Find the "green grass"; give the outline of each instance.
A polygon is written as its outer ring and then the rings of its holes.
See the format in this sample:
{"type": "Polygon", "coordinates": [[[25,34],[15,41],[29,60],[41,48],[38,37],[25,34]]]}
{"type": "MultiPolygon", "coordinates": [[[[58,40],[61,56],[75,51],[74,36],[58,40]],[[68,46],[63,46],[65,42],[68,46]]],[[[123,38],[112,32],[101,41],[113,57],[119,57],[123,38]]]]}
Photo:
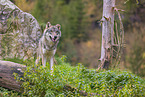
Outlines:
{"type": "MultiPolygon", "coordinates": [[[[83,91],[90,95],[93,93],[99,94],[94,96],[98,96],[103,95],[107,97],[111,96],[124,97],[140,97],[145,96],[145,80],[131,73],[132,72],[117,70],[109,70],[97,71],[94,69],[88,69],[79,63],[78,66],[72,66],[68,63],[65,62],[65,56],[61,57],[63,58],[57,58],[57,61],[59,65],[55,65],[55,71],[52,76],[49,69],[49,63],[48,66],[44,67],[40,65],[34,66],[35,65],[30,65],[29,61],[29,66],[27,66],[26,70],[24,73],[24,77],[22,78],[18,77],[17,74],[14,74],[16,79],[19,81],[23,81],[22,85],[24,89],[23,95],[31,97],[52,97],[77,96],[82,96],[81,92],[79,91],[83,91]],[[66,89],[66,86],[72,87],[70,89],[66,89]]],[[[34,64],[34,62],[32,63],[31,61],[31,64],[34,64]]]]}

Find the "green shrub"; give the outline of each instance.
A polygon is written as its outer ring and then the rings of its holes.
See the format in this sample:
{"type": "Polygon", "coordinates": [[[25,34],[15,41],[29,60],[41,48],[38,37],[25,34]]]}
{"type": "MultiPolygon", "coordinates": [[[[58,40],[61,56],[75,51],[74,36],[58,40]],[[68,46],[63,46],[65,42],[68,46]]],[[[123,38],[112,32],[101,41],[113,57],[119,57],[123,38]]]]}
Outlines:
{"type": "Polygon", "coordinates": [[[22,81],[23,81],[22,87],[24,88],[24,95],[31,97],[33,96],[37,97],[38,96],[43,97],[68,96],[79,96],[83,95],[79,91],[83,91],[89,95],[91,95],[91,93],[96,93],[100,95],[111,96],[116,96],[123,97],[121,96],[134,97],[138,97],[145,96],[145,81],[141,78],[131,73],[126,71],[116,70],[112,70],[100,71],[98,72],[94,69],[88,69],[79,63],[78,66],[72,67],[69,63],[65,63],[65,56],[61,57],[63,58],[57,58],[57,62],[60,64],[56,66],[54,66],[54,71],[55,71],[52,76],[49,69],[49,63],[48,66],[44,67],[40,65],[34,66],[36,65],[29,66],[28,65],[24,74],[23,78],[18,77],[16,78],[22,81]],[[68,85],[72,88],[70,89],[65,89],[65,85],[66,87],[68,85]]]}
{"type": "MultiPolygon", "coordinates": [[[[1,87],[0,88],[0,97],[16,97],[20,96],[19,94],[13,91],[8,91],[8,90],[1,87]]],[[[21,97],[22,97],[23,96],[21,96],[21,97]]]]}

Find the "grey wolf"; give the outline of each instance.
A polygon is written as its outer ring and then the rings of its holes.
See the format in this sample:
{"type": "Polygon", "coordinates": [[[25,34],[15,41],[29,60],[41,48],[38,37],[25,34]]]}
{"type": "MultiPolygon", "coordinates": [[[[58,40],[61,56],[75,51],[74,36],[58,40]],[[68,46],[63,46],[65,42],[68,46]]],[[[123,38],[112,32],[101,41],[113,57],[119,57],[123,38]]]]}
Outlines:
{"type": "Polygon", "coordinates": [[[46,27],[41,38],[40,38],[37,51],[37,58],[35,62],[37,65],[39,61],[42,57],[42,64],[45,68],[46,64],[46,60],[47,62],[49,58],[50,64],[50,69],[52,73],[54,70],[53,63],[54,65],[54,56],[56,52],[58,43],[59,43],[59,40],[61,36],[61,32],[60,30],[61,26],[58,24],[54,26],[51,25],[49,21],[46,25],[46,27]]]}

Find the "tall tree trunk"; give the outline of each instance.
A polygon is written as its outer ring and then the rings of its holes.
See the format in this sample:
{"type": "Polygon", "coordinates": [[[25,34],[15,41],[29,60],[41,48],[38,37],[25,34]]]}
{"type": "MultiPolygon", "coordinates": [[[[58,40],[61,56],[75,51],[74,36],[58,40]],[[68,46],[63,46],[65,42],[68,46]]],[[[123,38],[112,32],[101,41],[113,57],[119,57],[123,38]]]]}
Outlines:
{"type": "Polygon", "coordinates": [[[100,61],[101,59],[101,68],[108,68],[109,65],[111,60],[111,45],[114,44],[113,38],[114,24],[114,14],[115,0],[103,0],[103,9],[102,24],[102,41],[101,52],[101,56],[100,61]]]}

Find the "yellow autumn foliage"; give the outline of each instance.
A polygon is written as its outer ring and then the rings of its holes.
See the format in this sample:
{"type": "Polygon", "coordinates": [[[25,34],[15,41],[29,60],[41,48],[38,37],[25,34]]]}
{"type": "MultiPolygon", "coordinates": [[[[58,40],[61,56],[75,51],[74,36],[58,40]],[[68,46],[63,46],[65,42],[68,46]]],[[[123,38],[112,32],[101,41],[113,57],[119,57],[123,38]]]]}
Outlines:
{"type": "Polygon", "coordinates": [[[86,47],[92,47],[93,44],[92,41],[87,41],[86,45],[88,46],[86,47]]]}
{"type": "Polygon", "coordinates": [[[143,59],[145,59],[145,51],[143,54],[143,59]]]}
{"type": "Polygon", "coordinates": [[[34,2],[35,4],[34,0],[32,3],[30,0],[15,0],[15,3],[19,8],[25,12],[31,12],[34,7],[34,2]]]}

